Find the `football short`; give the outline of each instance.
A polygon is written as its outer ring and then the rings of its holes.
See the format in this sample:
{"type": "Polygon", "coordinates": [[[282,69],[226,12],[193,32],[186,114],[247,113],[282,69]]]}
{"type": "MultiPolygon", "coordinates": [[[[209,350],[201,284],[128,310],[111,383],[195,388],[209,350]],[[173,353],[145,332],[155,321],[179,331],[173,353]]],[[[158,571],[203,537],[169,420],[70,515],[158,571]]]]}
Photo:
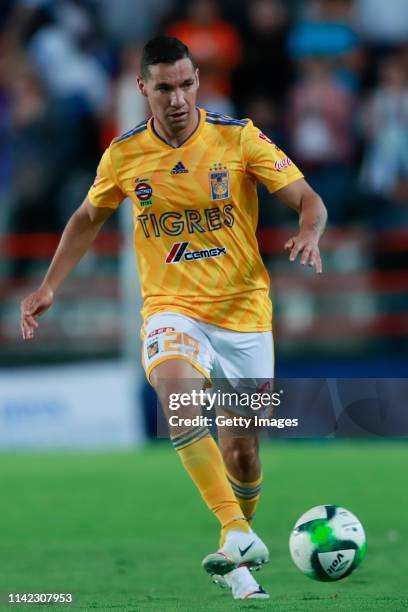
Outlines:
{"type": "Polygon", "coordinates": [[[237,391],[250,393],[261,390],[269,391],[274,373],[274,354],[272,332],[239,332],[223,328],[176,313],[164,312],[152,316],[142,328],[143,354],[143,365],[149,382],[150,374],[154,367],[167,360],[174,358],[186,360],[198,370],[208,382],[208,387],[221,384],[224,390],[232,388],[237,391]]]}

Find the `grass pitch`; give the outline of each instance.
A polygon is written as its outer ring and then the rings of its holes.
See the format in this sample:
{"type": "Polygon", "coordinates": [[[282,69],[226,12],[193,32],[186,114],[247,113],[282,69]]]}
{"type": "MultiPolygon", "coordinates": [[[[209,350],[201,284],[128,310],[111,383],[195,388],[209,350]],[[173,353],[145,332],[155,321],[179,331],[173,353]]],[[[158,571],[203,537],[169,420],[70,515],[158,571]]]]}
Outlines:
{"type": "Polygon", "coordinates": [[[263,456],[265,484],[254,527],[270,546],[271,563],[256,575],[271,594],[271,600],[264,602],[234,602],[230,594],[213,585],[200,567],[201,558],[217,548],[217,523],[207,510],[168,443],[153,446],[131,453],[90,454],[0,455],[0,590],[3,610],[51,609],[40,605],[5,606],[5,594],[9,592],[73,592],[75,605],[50,606],[54,610],[110,610],[144,612],[227,612],[231,610],[317,611],[388,610],[394,612],[408,609],[407,550],[408,535],[407,448],[406,442],[316,442],[294,441],[289,443],[263,443],[263,456]],[[368,552],[362,567],[344,581],[329,584],[315,582],[303,576],[292,563],[288,551],[288,535],[296,519],[306,510],[323,502],[342,505],[354,512],[363,522],[368,538],[368,552]]]}

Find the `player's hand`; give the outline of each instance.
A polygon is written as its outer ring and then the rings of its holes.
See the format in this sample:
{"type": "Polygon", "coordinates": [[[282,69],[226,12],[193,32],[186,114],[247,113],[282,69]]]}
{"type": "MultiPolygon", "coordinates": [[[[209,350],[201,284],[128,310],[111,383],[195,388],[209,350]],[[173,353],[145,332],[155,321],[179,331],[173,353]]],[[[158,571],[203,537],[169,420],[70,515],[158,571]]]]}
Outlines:
{"type": "Polygon", "coordinates": [[[299,254],[301,254],[300,261],[302,265],[308,265],[315,268],[316,273],[322,273],[322,265],[318,243],[319,239],[315,233],[311,232],[300,232],[299,234],[290,238],[285,244],[285,249],[290,251],[289,256],[289,261],[294,262],[299,254]]]}
{"type": "Polygon", "coordinates": [[[21,302],[21,329],[23,340],[31,340],[34,335],[34,331],[38,326],[37,318],[42,314],[53,304],[53,291],[47,284],[43,284],[36,291],[31,294],[21,302]]]}

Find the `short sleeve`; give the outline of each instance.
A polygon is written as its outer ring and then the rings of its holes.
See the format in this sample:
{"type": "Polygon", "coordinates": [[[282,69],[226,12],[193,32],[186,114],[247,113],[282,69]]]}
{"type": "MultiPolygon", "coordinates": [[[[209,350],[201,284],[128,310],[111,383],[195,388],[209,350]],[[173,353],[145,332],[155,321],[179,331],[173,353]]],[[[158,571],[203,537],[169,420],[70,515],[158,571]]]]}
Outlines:
{"type": "Polygon", "coordinates": [[[96,207],[116,209],[126,196],[119,187],[115,179],[115,177],[111,159],[110,148],[105,150],[105,151],[99,163],[95,180],[88,193],[88,197],[92,205],[96,207]]]}
{"type": "Polygon", "coordinates": [[[269,192],[272,193],[304,177],[297,167],[283,151],[265,135],[249,120],[243,131],[241,139],[241,146],[243,161],[245,166],[246,172],[252,176],[258,181],[266,186],[269,192]]]}

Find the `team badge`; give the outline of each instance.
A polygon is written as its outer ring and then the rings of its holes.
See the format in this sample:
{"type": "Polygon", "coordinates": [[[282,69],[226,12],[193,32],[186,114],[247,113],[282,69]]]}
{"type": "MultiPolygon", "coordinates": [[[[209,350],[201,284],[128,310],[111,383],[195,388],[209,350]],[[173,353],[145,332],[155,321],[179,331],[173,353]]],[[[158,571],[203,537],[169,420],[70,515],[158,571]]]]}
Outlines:
{"type": "Polygon", "coordinates": [[[144,179],[136,178],[135,181],[135,194],[139,200],[140,204],[143,208],[152,206],[153,202],[152,203],[153,188],[147,183],[148,179],[144,179]]]}
{"type": "Polygon", "coordinates": [[[158,340],[156,340],[152,342],[147,346],[147,354],[149,359],[150,359],[159,352],[158,340]]]}
{"type": "Polygon", "coordinates": [[[219,163],[213,165],[210,169],[209,177],[210,183],[211,200],[215,201],[220,200],[228,199],[230,196],[229,175],[228,168],[219,163]]]}

